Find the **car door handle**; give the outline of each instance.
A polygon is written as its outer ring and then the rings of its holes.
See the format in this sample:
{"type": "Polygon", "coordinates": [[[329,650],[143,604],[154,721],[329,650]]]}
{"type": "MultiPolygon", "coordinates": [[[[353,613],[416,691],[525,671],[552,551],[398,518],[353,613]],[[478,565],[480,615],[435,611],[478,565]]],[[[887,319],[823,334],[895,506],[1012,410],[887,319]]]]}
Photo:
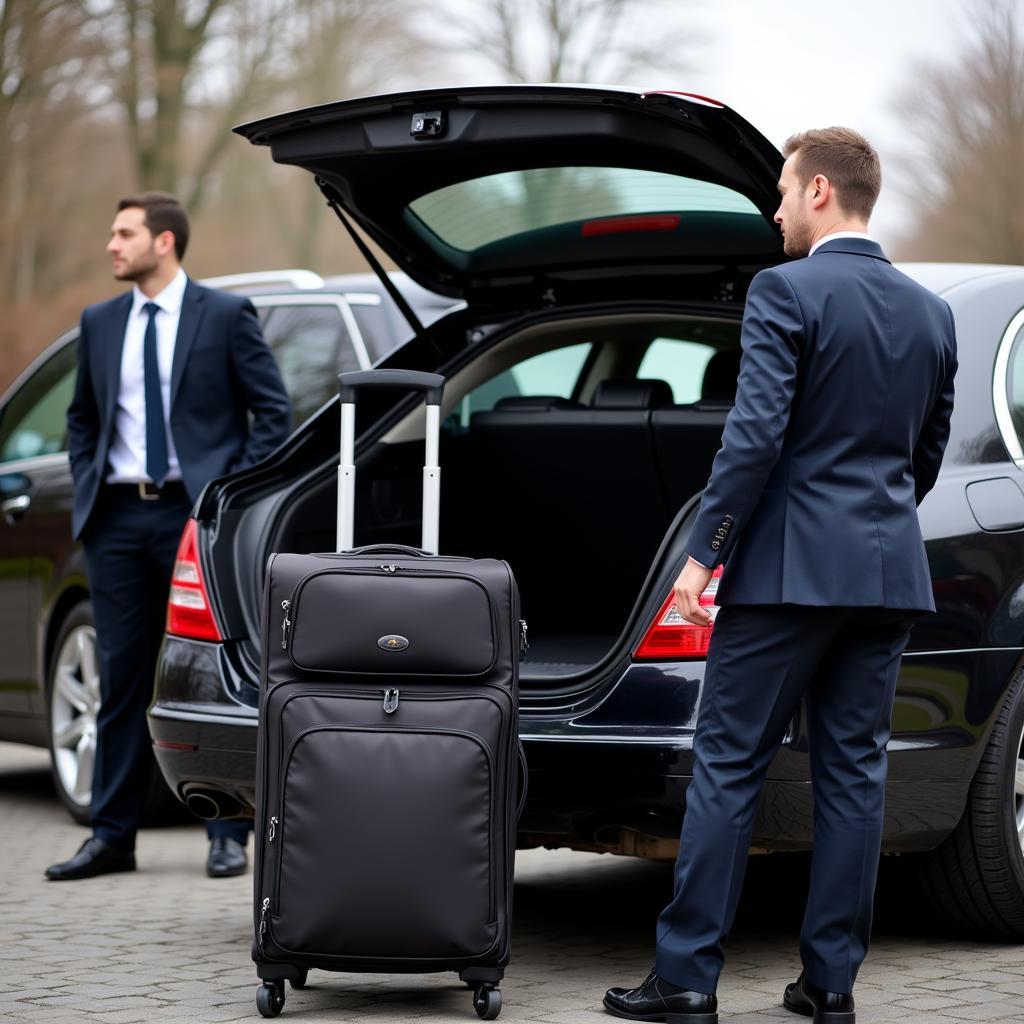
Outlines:
{"type": "Polygon", "coordinates": [[[31,505],[31,497],[26,494],[22,494],[5,500],[0,504],[0,508],[8,525],[13,525],[20,520],[23,515],[31,505]]]}

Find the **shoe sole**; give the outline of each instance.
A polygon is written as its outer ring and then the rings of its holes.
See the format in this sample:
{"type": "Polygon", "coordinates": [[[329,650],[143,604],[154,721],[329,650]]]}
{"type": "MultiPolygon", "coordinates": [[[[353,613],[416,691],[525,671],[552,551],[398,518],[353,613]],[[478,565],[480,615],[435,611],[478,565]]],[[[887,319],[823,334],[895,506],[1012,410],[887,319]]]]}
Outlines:
{"type": "Polygon", "coordinates": [[[808,1017],[813,1017],[813,1024],[855,1024],[856,1016],[855,1011],[841,1012],[818,1011],[813,1008],[792,1003],[784,997],[783,1003],[786,1009],[793,1013],[808,1017]]]}
{"type": "Polygon", "coordinates": [[[654,1024],[718,1024],[718,1013],[662,1013],[650,1015],[640,1015],[630,1014],[616,1008],[605,999],[603,1005],[608,1013],[619,1018],[640,1021],[654,1022],[654,1024]]]}
{"type": "Polygon", "coordinates": [[[110,874],[119,873],[132,872],[136,871],[136,865],[133,863],[129,865],[106,868],[101,871],[82,874],[77,873],[73,874],[53,875],[44,872],[45,878],[50,881],[65,881],[82,880],[110,874]]]}

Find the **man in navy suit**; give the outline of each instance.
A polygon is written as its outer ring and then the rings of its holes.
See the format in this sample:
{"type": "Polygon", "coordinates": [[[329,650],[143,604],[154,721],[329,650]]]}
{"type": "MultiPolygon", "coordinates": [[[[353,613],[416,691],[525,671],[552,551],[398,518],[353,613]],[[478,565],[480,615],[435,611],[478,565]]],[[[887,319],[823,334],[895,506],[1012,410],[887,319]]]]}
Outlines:
{"type": "Polygon", "coordinates": [[[742,354],[737,393],[687,547],[689,557],[675,585],[677,608],[688,622],[705,625],[711,618],[698,602],[716,567],[723,563],[694,744],[694,763],[676,868],[674,898],[659,917],[655,969],[637,989],[609,989],[604,1006],[617,1017],[688,1024],[717,1022],[716,988],[723,963],[722,943],[732,925],[765,772],[804,700],[815,807],[813,866],[800,946],[804,971],[784,992],[784,1006],[821,1024],[854,1024],[853,984],[867,950],[882,832],[887,740],[900,661],[914,617],[935,610],[930,573],[916,508],[935,483],[949,432],[957,358],[953,318],[948,304],[895,269],[866,230],[881,182],[877,154],[863,137],[848,129],[834,128],[795,135],[786,144],[776,219],[792,262],[758,273],[748,291],[741,336],[742,354]]]}
{"type": "MultiPolygon", "coordinates": [[[[81,320],[75,393],[68,414],[69,452],[75,487],[72,529],[84,545],[96,628],[102,700],[98,716],[91,814],[93,834],[71,859],[46,869],[50,880],[70,880],[135,868],[134,845],[153,764],[145,713],[152,694],[154,669],[177,546],[192,505],[208,480],[256,464],[282,442],[290,430],[290,406],[278,369],[262,336],[255,310],[246,298],[204,288],[189,280],[180,265],[189,236],[188,218],[176,198],[162,193],[145,193],[120,200],[108,246],[115,279],[134,282],[132,291],[86,309],[81,320]]],[[[213,877],[244,872],[247,823],[215,822],[208,825],[211,842],[206,871],[213,877]]]]}

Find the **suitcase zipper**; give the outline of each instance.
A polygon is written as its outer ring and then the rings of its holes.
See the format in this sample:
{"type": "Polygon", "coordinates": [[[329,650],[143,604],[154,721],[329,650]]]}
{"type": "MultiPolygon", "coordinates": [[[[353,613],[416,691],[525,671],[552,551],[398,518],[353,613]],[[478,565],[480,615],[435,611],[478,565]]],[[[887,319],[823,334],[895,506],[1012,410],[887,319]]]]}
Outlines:
{"type": "Polygon", "coordinates": [[[270,818],[270,821],[268,833],[268,842],[272,843],[274,841],[276,833],[276,827],[279,819],[275,816],[270,818]]]}
{"type": "Polygon", "coordinates": [[[397,689],[389,689],[384,690],[383,711],[389,715],[395,712],[399,706],[399,697],[400,691],[397,689]]]}

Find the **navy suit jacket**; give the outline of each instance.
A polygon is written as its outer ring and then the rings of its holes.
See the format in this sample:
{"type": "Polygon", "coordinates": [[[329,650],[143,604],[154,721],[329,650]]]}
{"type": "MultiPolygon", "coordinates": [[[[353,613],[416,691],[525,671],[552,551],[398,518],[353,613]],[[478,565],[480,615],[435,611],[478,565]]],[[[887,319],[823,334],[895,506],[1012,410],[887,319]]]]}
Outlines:
{"type": "MultiPolygon", "coordinates": [[[[170,396],[170,427],[187,494],[194,501],[209,480],[257,463],[279,445],[290,432],[290,403],[273,355],[263,339],[255,309],[247,298],[202,287],[189,279],[184,293],[172,365],[170,396]]],[[[99,486],[108,474],[107,458],[113,437],[124,337],[132,303],[131,292],[86,308],[81,319],[75,391],[68,413],[69,451],[75,490],[72,524],[73,536],[80,536],[94,507],[99,486]]]]}
{"type": "Polygon", "coordinates": [[[794,604],[935,610],[930,573],[916,508],[935,483],[948,437],[957,359],[954,320],[947,303],[894,268],[876,243],[858,237],[826,241],[810,257],[760,272],[749,288],[741,334],[742,356],[736,396],[688,544],[688,553],[710,568],[725,563],[717,594],[717,604],[794,604]]]}

